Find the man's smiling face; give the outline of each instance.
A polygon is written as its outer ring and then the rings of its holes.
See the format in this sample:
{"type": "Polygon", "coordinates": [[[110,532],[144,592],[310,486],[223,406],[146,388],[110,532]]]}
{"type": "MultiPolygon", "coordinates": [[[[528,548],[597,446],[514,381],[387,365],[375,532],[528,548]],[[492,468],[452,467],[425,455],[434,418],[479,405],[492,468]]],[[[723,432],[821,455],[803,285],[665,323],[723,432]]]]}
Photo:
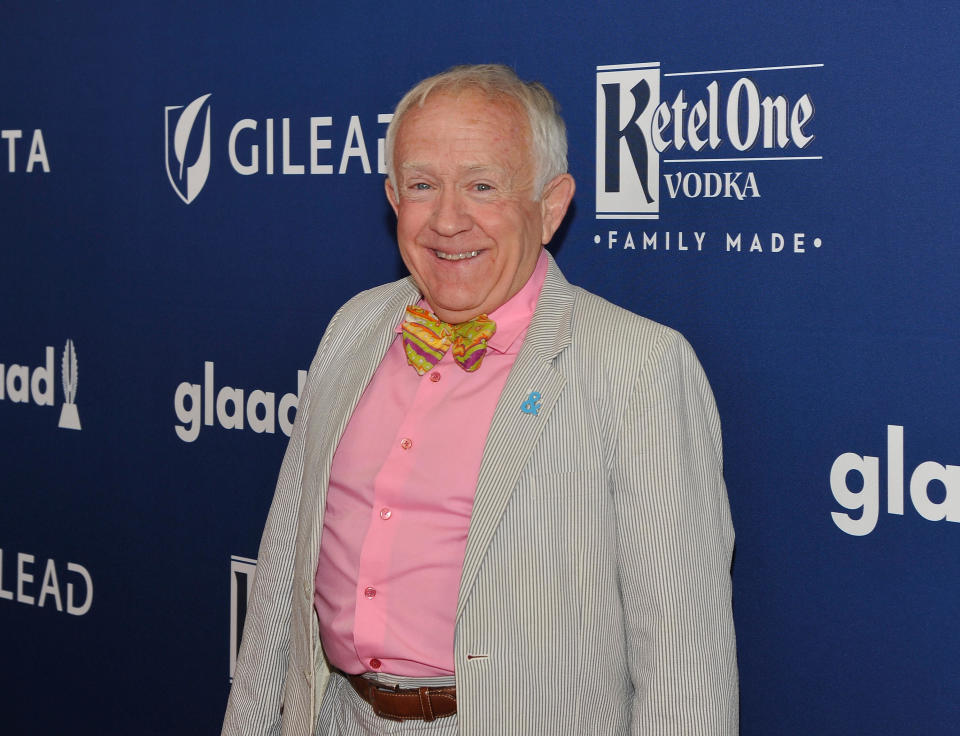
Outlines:
{"type": "Polygon", "coordinates": [[[519,103],[507,98],[494,99],[469,89],[454,93],[434,92],[421,107],[413,106],[399,123],[393,158],[397,193],[387,181],[387,196],[398,217],[398,239],[401,256],[428,304],[440,319],[456,324],[496,309],[521,289],[534,270],[541,246],[550,240],[563,215],[548,207],[546,195],[537,202],[534,190],[535,167],[531,151],[529,123],[519,103]]]}

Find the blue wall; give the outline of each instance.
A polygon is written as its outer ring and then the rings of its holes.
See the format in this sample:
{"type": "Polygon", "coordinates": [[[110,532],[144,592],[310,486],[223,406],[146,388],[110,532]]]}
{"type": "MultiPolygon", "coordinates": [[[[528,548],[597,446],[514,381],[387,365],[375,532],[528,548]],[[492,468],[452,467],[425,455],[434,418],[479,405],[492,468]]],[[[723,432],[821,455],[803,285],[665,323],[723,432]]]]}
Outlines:
{"type": "Polygon", "coordinates": [[[332,311],[354,292],[403,275],[377,167],[382,119],[412,82],[457,62],[504,61],[555,91],[567,119],[577,195],[572,215],[552,248],[569,280],[686,333],[711,378],[724,425],[727,481],[737,534],[734,579],[744,734],[952,734],[960,717],[956,579],[960,579],[960,434],[957,230],[958,10],[954,3],[871,4],[706,3],[619,4],[545,3],[385,7],[381,4],[242,3],[87,6],[41,0],[5,8],[0,29],[0,327],[2,480],[0,484],[0,731],[13,734],[216,733],[230,679],[231,624],[242,620],[245,590],[286,438],[276,411],[305,370],[332,311]],[[647,156],[642,172],[622,131],[635,119],[647,156]],[[620,156],[620,194],[611,217],[605,170],[620,156]],[[629,94],[640,79],[652,94],[641,114],[629,94]],[[235,411],[240,389],[260,431],[235,411]],[[608,132],[605,114],[617,103],[621,129],[608,132]],[[192,193],[183,184],[179,162],[194,168],[192,193]],[[207,114],[209,174],[202,178],[207,114]],[[179,121],[185,145],[178,158],[174,132],[179,121]]]}

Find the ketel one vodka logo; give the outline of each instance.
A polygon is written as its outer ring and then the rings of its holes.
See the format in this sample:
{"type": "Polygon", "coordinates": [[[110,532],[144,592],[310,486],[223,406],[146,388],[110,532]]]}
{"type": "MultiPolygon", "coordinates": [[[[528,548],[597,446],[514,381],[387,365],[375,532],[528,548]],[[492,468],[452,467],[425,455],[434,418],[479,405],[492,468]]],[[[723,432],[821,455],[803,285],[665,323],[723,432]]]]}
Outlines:
{"type": "MultiPolygon", "coordinates": [[[[54,406],[55,400],[55,347],[47,346],[44,352],[44,364],[37,366],[0,363],[0,399],[16,403],[32,403],[39,406],[54,406]]],[[[77,352],[72,340],[67,339],[61,358],[61,384],[63,389],[64,399],[58,424],[60,428],[80,430],[81,424],[76,404],[76,399],[78,384],[78,367],[77,352]]]]}
{"type": "Polygon", "coordinates": [[[166,169],[169,180],[174,190],[186,204],[190,204],[198,195],[206,182],[210,170],[211,152],[210,106],[207,100],[211,95],[209,93],[194,100],[186,106],[165,106],[165,147],[166,169]]]}
{"type": "Polygon", "coordinates": [[[596,97],[596,219],[658,219],[663,198],[724,197],[742,199],[760,196],[756,174],[744,162],[815,160],[822,156],[802,155],[814,139],[810,124],[815,109],[809,93],[794,96],[765,94],[766,88],[782,77],[767,76],[763,73],[805,70],[824,66],[816,64],[661,74],[660,62],[597,66],[596,97]],[[685,87],[668,86],[662,78],[682,78],[685,87]],[[716,171],[717,164],[732,164],[737,164],[736,170],[716,171]]]}

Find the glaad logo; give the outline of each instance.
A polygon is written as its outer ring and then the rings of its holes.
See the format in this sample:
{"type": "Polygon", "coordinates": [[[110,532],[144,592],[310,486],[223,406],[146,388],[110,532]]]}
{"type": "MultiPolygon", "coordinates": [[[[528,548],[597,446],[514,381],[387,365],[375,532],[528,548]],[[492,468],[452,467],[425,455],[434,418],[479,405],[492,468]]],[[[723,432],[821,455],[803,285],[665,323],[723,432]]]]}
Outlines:
{"type": "Polygon", "coordinates": [[[214,426],[214,418],[222,428],[243,430],[246,423],[253,432],[275,434],[277,423],[285,435],[290,436],[293,423],[289,412],[296,410],[307,375],[306,371],[298,370],[297,393],[284,393],[277,406],[275,393],[255,389],[248,392],[246,398],[244,389],[225,386],[217,390],[214,384],[214,361],[205,361],[204,366],[204,384],[192,384],[186,381],[180,383],[175,391],[174,404],[176,416],[183,423],[174,427],[178,437],[185,442],[192,442],[197,439],[202,425],[214,426]]]}
{"type": "MultiPolygon", "coordinates": [[[[8,399],[14,403],[33,403],[39,406],[53,406],[55,393],[54,388],[54,364],[55,348],[48,345],[45,349],[45,361],[43,365],[32,368],[20,364],[0,365],[0,400],[8,399]]],[[[76,403],[78,376],[78,367],[77,354],[73,341],[67,339],[61,360],[62,380],[65,402],[62,408],[58,425],[61,428],[80,430],[81,425],[76,403]]]]}
{"type": "MultiPolygon", "coordinates": [[[[761,96],[760,87],[751,76],[741,76],[722,94],[720,80],[714,79],[692,94],[681,88],[671,103],[661,101],[661,77],[713,76],[815,68],[821,64],[661,74],[659,62],[597,66],[596,165],[596,219],[658,219],[661,211],[661,165],[802,160],[822,159],[818,156],[798,156],[793,153],[807,148],[815,137],[806,129],[815,114],[810,94],[803,94],[792,105],[785,95],[761,96]],[[706,156],[725,144],[735,149],[729,158],[706,156]],[[680,155],[687,148],[692,157],[660,158],[672,148],[680,155]],[[740,156],[759,146],[761,155],[740,156]]],[[[662,174],[669,198],[734,198],[739,200],[761,196],[754,171],[678,171],[662,174]]]]}
{"type": "Polygon", "coordinates": [[[165,146],[166,168],[168,178],[174,190],[186,204],[190,204],[198,195],[206,182],[210,168],[210,106],[207,101],[212,93],[208,93],[194,100],[185,107],[179,106],[165,106],[165,146]],[[201,132],[197,131],[197,122],[205,108],[201,132]],[[182,110],[176,118],[175,125],[171,126],[174,112],[182,110]],[[192,153],[192,161],[188,164],[188,155],[192,153]]]}
{"type": "MultiPolygon", "coordinates": [[[[832,512],[831,517],[841,531],[854,536],[865,536],[873,531],[878,521],[880,508],[880,458],[847,452],[837,457],[830,470],[830,485],[834,498],[840,506],[855,513],[832,512]],[[851,489],[849,480],[852,476],[856,479],[851,489]]],[[[927,461],[918,465],[910,475],[909,492],[913,507],[921,517],[929,521],[942,521],[960,522],[960,466],[927,461]],[[931,497],[931,485],[943,500],[937,501],[931,497]]],[[[897,515],[904,515],[904,427],[896,425],[887,425],[887,513],[897,515]]]]}
{"type": "Polygon", "coordinates": [[[229,675],[232,682],[235,671],[247,609],[247,604],[251,591],[256,564],[256,560],[238,556],[231,556],[230,573],[230,642],[229,675]]]}
{"type": "Polygon", "coordinates": [[[38,592],[36,588],[37,578],[33,568],[36,561],[35,555],[21,552],[16,555],[15,578],[16,584],[8,589],[3,586],[4,571],[3,558],[3,549],[0,547],[0,600],[15,600],[19,603],[44,608],[51,601],[58,612],[64,612],[64,600],[66,600],[66,612],[71,615],[82,616],[91,610],[93,599],[93,586],[92,577],[85,566],[70,561],[66,565],[66,574],[61,566],[59,571],[55,559],[47,559],[38,592]],[[61,578],[67,580],[65,597],[62,593],[61,578]],[[68,577],[69,573],[77,577],[68,577]]]}

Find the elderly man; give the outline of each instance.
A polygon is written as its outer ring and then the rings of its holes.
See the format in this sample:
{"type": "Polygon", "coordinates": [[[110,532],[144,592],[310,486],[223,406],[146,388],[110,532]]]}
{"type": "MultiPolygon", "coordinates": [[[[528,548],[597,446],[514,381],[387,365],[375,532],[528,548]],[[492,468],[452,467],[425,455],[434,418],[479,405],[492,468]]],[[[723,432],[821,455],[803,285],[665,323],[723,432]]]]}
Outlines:
{"type": "Polygon", "coordinates": [[[523,82],[506,66],[460,66],[420,83],[401,100],[387,134],[387,197],[396,214],[399,249],[411,277],[359,294],[334,315],[313,361],[265,530],[223,734],[685,734],[734,734],[737,730],[737,676],[729,574],[733,534],[722,473],[719,421],[708,384],[690,347],[678,334],[570,285],[544,249],[563,220],[575,188],[566,168],[566,133],[552,96],[539,84],[523,82]]]}

